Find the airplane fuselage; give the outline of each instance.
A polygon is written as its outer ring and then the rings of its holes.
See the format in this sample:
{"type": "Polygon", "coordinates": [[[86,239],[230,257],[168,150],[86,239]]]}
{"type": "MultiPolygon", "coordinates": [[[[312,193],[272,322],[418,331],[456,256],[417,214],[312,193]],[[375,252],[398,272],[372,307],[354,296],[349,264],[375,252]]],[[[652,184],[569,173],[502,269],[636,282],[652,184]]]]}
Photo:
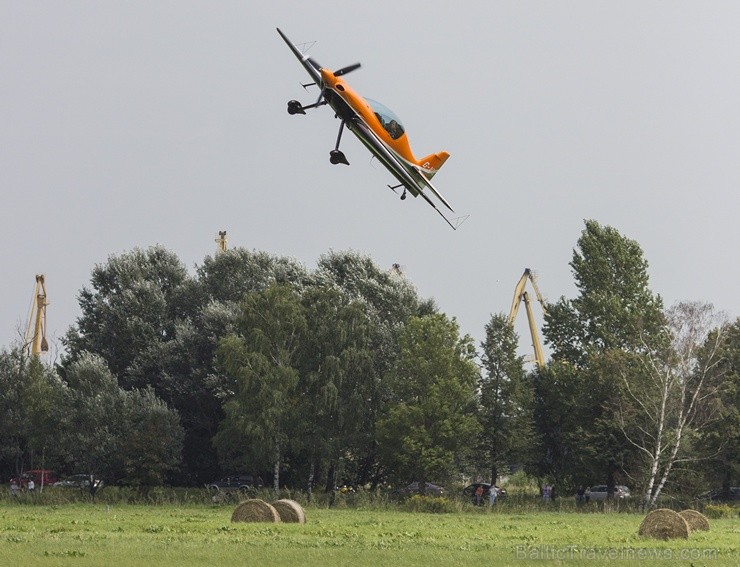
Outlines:
{"type": "Polygon", "coordinates": [[[416,161],[413,155],[405,132],[394,139],[381,122],[379,117],[367,100],[349,86],[347,82],[327,69],[321,69],[320,73],[324,89],[324,98],[334,110],[336,114],[386,168],[412,195],[417,196],[423,187],[423,180],[414,165],[416,161]]]}
{"type": "Polygon", "coordinates": [[[339,148],[342,132],[345,126],[353,133],[399,182],[398,186],[390,187],[394,190],[402,186],[405,190],[401,196],[402,200],[408,190],[414,197],[421,196],[454,230],[456,226],[437,207],[424,189],[429,189],[451,212],[452,207],[429,181],[450,156],[444,151],[429,155],[418,160],[413,155],[403,124],[393,112],[379,102],[363,97],[348,85],[342,76],[360,67],[359,63],[342,68],[334,72],[321,66],[303,53],[278,29],[279,34],[322,92],[316,103],[305,106],[295,100],[288,101],[288,114],[304,114],[307,109],[328,104],[342,122],[334,149],[330,153],[331,164],[350,164],[339,148]]]}

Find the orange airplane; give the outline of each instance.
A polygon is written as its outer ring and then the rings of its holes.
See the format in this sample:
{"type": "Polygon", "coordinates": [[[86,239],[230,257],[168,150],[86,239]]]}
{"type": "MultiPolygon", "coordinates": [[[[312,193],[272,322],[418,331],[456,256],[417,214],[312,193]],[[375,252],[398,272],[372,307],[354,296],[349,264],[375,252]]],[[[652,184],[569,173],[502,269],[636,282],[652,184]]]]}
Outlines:
{"type": "Polygon", "coordinates": [[[402,122],[390,109],[375,101],[361,96],[349,86],[342,76],[361,67],[358,63],[333,71],[322,67],[311,58],[303,55],[278,27],[277,31],[314,81],[303,87],[314,85],[319,86],[320,94],[316,102],[305,106],[295,99],[288,102],[288,111],[290,115],[305,114],[306,110],[329,104],[341,122],[335,146],[330,152],[330,163],[350,165],[347,159],[339,147],[345,125],[390,172],[400,183],[394,186],[388,185],[393,191],[402,187],[401,200],[405,199],[408,191],[415,197],[422,196],[454,230],[468,217],[454,219],[454,225],[423,190],[428,188],[449,210],[454,212],[451,206],[431,183],[431,179],[448,159],[450,154],[443,151],[418,159],[413,156],[402,122]]]}

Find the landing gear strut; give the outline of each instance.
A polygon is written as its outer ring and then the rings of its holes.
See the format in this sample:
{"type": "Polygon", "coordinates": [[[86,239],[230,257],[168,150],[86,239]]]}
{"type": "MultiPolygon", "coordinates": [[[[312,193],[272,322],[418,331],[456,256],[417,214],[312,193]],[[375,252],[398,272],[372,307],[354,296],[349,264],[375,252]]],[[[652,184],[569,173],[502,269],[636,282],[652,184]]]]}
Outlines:
{"type": "Polygon", "coordinates": [[[304,106],[297,100],[292,100],[288,101],[287,106],[288,113],[292,115],[299,114],[306,114],[305,110],[306,110],[327,104],[327,100],[323,100],[322,101],[320,97],[317,102],[313,104],[304,106]]]}
{"type": "Polygon", "coordinates": [[[335,164],[342,164],[349,165],[349,163],[345,156],[343,152],[339,150],[339,147],[345,123],[342,119],[335,147],[330,153],[330,163],[335,164]]]}

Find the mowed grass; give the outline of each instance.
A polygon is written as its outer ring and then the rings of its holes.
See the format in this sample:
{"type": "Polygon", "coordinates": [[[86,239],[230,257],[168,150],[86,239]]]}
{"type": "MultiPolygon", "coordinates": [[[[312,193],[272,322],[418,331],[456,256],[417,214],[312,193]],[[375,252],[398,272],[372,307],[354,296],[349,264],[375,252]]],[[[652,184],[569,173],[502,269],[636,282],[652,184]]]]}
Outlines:
{"type": "Polygon", "coordinates": [[[392,510],[307,509],[307,524],[257,524],[231,523],[230,519],[234,506],[188,505],[111,505],[87,503],[53,506],[0,504],[0,565],[27,566],[191,565],[308,566],[351,565],[355,566],[458,565],[582,564],[597,565],[632,564],[644,559],[664,565],[739,565],[740,525],[736,519],[711,520],[711,531],[693,533],[689,539],[666,542],[641,538],[636,533],[643,516],[638,514],[551,512],[520,514],[473,511],[445,514],[412,513],[392,510]]]}

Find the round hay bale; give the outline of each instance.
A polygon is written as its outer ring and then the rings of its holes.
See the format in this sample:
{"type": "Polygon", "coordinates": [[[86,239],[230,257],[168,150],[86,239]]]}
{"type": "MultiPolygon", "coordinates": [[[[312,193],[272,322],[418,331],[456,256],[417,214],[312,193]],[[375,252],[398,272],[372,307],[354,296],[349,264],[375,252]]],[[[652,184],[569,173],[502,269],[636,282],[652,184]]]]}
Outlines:
{"type": "Polygon", "coordinates": [[[251,499],[243,502],[233,511],[231,522],[258,522],[277,523],[281,521],[280,516],[275,508],[265,501],[258,499],[251,499]]]}
{"type": "Polygon", "coordinates": [[[691,531],[709,531],[710,527],[708,518],[696,510],[688,509],[682,511],[679,513],[689,525],[691,531]]]}
{"type": "Polygon", "coordinates": [[[640,526],[638,532],[639,535],[663,540],[667,540],[677,538],[688,538],[690,531],[689,525],[685,519],[675,511],[668,509],[657,509],[647,514],[640,526]]]}
{"type": "Polygon", "coordinates": [[[304,524],[306,521],[305,511],[299,503],[293,500],[287,499],[282,499],[272,503],[273,507],[277,510],[282,522],[291,523],[299,523],[304,524]]]}

